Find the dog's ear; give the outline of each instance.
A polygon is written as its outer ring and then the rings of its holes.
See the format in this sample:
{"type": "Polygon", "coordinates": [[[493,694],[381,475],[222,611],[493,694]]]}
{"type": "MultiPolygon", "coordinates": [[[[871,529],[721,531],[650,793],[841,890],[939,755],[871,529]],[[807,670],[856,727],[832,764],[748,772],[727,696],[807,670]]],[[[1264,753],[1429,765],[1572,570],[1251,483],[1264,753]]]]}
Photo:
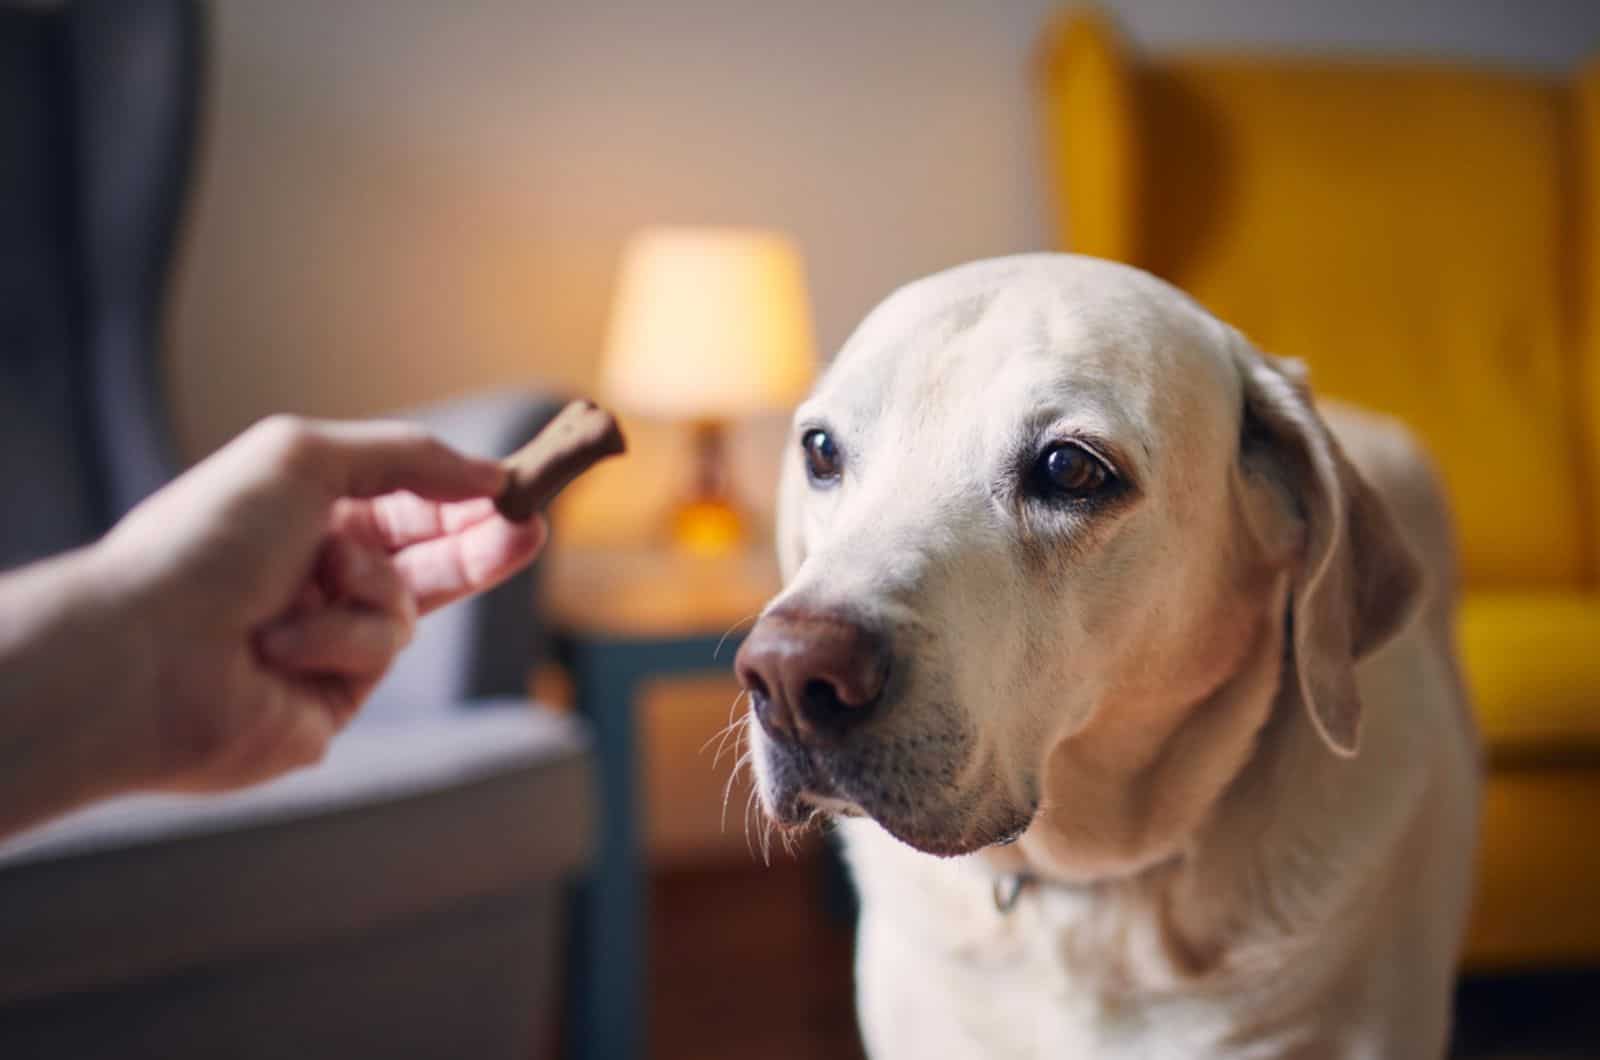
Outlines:
{"type": "Polygon", "coordinates": [[[1341,757],[1357,753],[1362,710],[1352,664],[1385,642],[1407,622],[1421,595],[1423,574],[1382,499],[1353,466],[1312,404],[1299,363],[1275,360],[1251,351],[1241,357],[1244,385],[1244,412],[1241,442],[1241,472],[1254,486],[1275,492],[1274,509],[1288,515],[1298,533],[1290,591],[1288,646],[1281,698],[1302,704],[1325,743],[1341,757]]]}
{"type": "Polygon", "coordinates": [[[781,576],[785,584],[791,580],[805,558],[803,526],[800,508],[806,487],[806,482],[799,446],[793,444],[784,446],[776,508],[776,541],[781,576]]]}

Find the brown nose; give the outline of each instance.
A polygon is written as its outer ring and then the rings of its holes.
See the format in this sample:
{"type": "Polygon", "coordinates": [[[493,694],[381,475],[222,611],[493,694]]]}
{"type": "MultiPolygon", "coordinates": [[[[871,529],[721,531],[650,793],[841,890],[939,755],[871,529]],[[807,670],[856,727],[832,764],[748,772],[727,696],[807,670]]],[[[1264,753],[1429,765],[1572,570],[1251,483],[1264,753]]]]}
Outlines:
{"type": "Polygon", "coordinates": [[[888,657],[883,636],[837,614],[779,610],[761,617],[742,646],[735,660],[736,675],[752,697],[752,707],[764,728],[773,736],[805,740],[837,736],[866,717],[881,696],[888,670],[888,657]]]}

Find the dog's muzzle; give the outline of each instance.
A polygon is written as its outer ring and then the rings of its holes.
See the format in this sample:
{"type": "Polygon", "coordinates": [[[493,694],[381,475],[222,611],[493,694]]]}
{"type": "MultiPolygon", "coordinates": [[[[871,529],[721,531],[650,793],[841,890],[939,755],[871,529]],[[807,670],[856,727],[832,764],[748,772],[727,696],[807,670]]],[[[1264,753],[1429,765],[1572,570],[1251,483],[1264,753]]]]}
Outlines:
{"type": "Polygon", "coordinates": [[[890,656],[885,636],[856,620],[836,612],[780,608],[761,617],[743,644],[734,663],[738,679],[751,695],[752,707],[763,730],[774,739],[820,748],[835,744],[873,715],[883,696],[889,673],[890,656]]]}

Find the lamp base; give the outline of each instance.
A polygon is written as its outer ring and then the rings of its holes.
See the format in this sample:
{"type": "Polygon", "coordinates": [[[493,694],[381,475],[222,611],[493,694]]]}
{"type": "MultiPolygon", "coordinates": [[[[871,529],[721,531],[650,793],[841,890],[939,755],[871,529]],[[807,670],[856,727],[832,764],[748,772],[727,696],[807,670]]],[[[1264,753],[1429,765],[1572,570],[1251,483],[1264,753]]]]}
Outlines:
{"type": "Polygon", "coordinates": [[[731,501],[728,489],[724,425],[714,420],[703,420],[693,426],[693,443],[695,463],[695,483],[693,493],[677,505],[672,514],[671,535],[676,546],[686,552],[703,556],[723,555],[741,545],[747,536],[747,521],[742,511],[731,501]]]}
{"type": "Polygon", "coordinates": [[[698,497],[681,503],[673,512],[671,519],[671,534],[674,544],[685,552],[702,556],[723,555],[741,546],[747,538],[747,522],[740,510],[725,498],[698,497]]]}

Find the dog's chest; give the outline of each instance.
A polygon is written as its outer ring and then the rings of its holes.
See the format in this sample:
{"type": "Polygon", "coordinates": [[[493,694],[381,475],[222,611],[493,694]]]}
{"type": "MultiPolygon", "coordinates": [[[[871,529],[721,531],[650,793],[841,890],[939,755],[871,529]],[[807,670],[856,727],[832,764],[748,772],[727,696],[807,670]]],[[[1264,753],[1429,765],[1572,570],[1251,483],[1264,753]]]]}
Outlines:
{"type": "Polygon", "coordinates": [[[1170,957],[1152,935],[1150,918],[1092,890],[1029,888],[1009,912],[999,911],[992,897],[992,878],[975,865],[914,859],[914,866],[866,838],[850,847],[864,901],[858,965],[862,1025],[875,1060],[909,1057],[1147,1057],[1204,1055],[1228,1033],[1211,1008],[1178,999],[1162,986],[1175,974],[1170,957]]]}

